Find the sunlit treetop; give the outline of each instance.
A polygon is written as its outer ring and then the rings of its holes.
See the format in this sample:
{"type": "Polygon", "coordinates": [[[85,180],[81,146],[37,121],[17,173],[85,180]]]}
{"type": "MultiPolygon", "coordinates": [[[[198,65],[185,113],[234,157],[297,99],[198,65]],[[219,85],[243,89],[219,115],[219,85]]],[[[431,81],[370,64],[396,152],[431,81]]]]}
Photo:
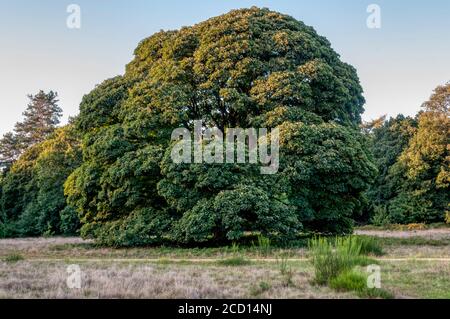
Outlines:
{"type": "Polygon", "coordinates": [[[295,112],[313,112],[327,122],[333,120],[346,124],[359,123],[364,101],[358,77],[353,67],[341,61],[327,39],[317,34],[314,29],[289,16],[268,10],[254,7],[248,9],[235,10],[190,27],[185,27],[175,31],[161,31],[141,41],[135,52],[135,58],[126,68],[126,78],[134,83],[130,92],[130,102],[135,103],[134,107],[143,108],[155,113],[168,123],[187,123],[193,119],[201,119],[219,127],[249,126],[255,117],[280,108],[288,108],[295,112]]]}

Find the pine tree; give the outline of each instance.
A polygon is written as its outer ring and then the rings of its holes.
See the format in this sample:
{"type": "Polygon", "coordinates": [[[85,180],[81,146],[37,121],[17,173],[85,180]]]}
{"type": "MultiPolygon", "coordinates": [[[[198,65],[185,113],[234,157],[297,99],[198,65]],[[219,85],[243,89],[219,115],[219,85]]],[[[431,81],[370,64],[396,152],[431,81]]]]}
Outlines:
{"type": "Polygon", "coordinates": [[[30,101],[25,111],[23,112],[24,120],[15,124],[14,132],[7,132],[0,141],[0,168],[8,168],[25,150],[34,145],[45,140],[54,130],[59,123],[62,115],[62,110],[58,105],[57,93],[52,91],[46,93],[41,90],[35,95],[28,95],[30,101]]]}
{"type": "Polygon", "coordinates": [[[27,107],[27,108],[23,113],[24,118],[23,122],[16,123],[15,130],[19,140],[25,148],[36,144],[45,140],[47,136],[54,131],[55,127],[59,124],[62,113],[62,109],[58,106],[57,93],[52,91],[45,93],[44,91],[40,90],[38,94],[34,95],[29,95],[30,102],[27,107]]]}
{"type": "Polygon", "coordinates": [[[16,135],[11,132],[7,132],[0,141],[0,167],[8,167],[19,157],[22,148],[18,139],[16,135]]]}

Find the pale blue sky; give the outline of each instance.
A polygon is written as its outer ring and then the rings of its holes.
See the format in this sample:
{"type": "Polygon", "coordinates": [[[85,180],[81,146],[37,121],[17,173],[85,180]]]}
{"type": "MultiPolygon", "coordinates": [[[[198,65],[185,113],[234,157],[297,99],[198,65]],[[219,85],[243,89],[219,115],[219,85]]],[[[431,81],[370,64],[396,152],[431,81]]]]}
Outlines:
{"type": "Polygon", "coordinates": [[[27,102],[26,94],[52,89],[59,93],[65,119],[70,115],[76,115],[81,97],[103,80],[124,72],[124,67],[132,58],[133,51],[140,40],[161,29],[173,29],[193,24],[236,8],[255,6],[265,7],[288,14],[314,27],[318,33],[328,38],[343,60],[357,68],[367,101],[363,118],[367,120],[384,114],[393,115],[400,113],[411,115],[415,114],[437,85],[450,81],[450,0],[417,1],[405,0],[317,0],[311,1],[289,0],[264,1],[222,0],[166,0],[162,1],[138,0],[0,0],[0,135],[12,129],[15,122],[19,120],[27,102]],[[67,6],[72,3],[80,5],[82,17],[81,30],[75,30],[66,28],[67,6]],[[366,25],[367,14],[366,9],[371,2],[381,6],[382,29],[368,29],[366,25]]]}

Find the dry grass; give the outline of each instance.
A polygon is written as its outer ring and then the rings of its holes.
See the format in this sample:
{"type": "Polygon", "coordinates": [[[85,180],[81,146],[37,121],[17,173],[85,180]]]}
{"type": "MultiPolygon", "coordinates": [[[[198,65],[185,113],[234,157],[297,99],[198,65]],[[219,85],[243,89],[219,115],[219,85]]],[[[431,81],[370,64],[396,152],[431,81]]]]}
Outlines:
{"type": "Polygon", "coordinates": [[[396,263],[383,263],[382,268],[382,277],[383,287],[393,292],[399,298],[403,297],[408,298],[439,298],[450,299],[450,261],[419,261],[410,260],[396,263]]]}
{"type": "Polygon", "coordinates": [[[354,234],[372,236],[387,238],[403,238],[422,237],[422,238],[438,240],[445,239],[450,239],[450,228],[439,228],[435,229],[411,230],[356,230],[354,234]]]}
{"type": "MultiPolygon", "coordinates": [[[[116,249],[94,247],[91,242],[75,238],[39,238],[35,239],[8,239],[0,240],[0,298],[357,298],[351,293],[338,293],[326,287],[315,286],[311,284],[314,272],[307,260],[288,261],[292,272],[292,284],[286,285],[280,266],[274,259],[284,253],[290,258],[303,259],[306,255],[306,249],[272,250],[263,258],[271,258],[272,262],[263,261],[257,251],[244,249],[239,251],[238,255],[253,261],[249,264],[221,264],[213,260],[229,258],[237,253],[225,248],[200,249],[150,248],[116,249]],[[68,275],[67,266],[74,263],[79,264],[83,273],[81,289],[68,289],[66,282],[68,275]],[[16,258],[13,262],[9,261],[13,255],[19,255],[24,258],[16,258]],[[180,262],[173,262],[176,257],[180,262]]],[[[401,237],[384,238],[386,255],[381,259],[383,288],[394,293],[396,297],[431,298],[450,298],[450,261],[417,261],[409,260],[397,261],[391,259],[396,258],[431,257],[450,258],[450,245],[445,245],[447,239],[436,245],[431,245],[426,241],[403,245],[405,238],[401,237]]],[[[413,241],[412,237],[407,241],[413,241]]]]}
{"type": "MultiPolygon", "coordinates": [[[[310,272],[297,271],[293,277],[294,286],[286,287],[283,283],[281,275],[275,267],[260,266],[227,267],[196,265],[178,265],[111,263],[86,263],[80,264],[82,272],[82,289],[69,289],[66,284],[68,263],[59,261],[49,263],[22,261],[12,267],[5,263],[0,263],[0,298],[252,298],[256,297],[279,298],[331,298],[354,297],[349,294],[338,294],[324,287],[315,287],[310,284],[310,272]],[[254,285],[263,281],[267,282],[271,287],[259,295],[254,296],[254,285]]],[[[296,266],[301,269],[301,265],[296,266]]]]}
{"type": "MultiPolygon", "coordinates": [[[[15,253],[19,253],[27,257],[27,259],[40,258],[54,258],[61,259],[69,257],[72,258],[136,258],[157,259],[161,258],[196,259],[204,259],[209,258],[213,259],[234,257],[236,253],[229,247],[207,248],[194,248],[188,249],[168,247],[145,247],[114,249],[115,248],[99,247],[95,246],[92,241],[85,240],[75,237],[57,237],[53,238],[36,238],[14,239],[0,239],[0,257],[15,253]]],[[[293,257],[306,257],[306,248],[286,249],[274,249],[270,250],[269,256],[276,256],[281,254],[293,257]]],[[[239,253],[244,253],[247,258],[261,258],[261,253],[258,247],[239,247],[239,253]]]]}

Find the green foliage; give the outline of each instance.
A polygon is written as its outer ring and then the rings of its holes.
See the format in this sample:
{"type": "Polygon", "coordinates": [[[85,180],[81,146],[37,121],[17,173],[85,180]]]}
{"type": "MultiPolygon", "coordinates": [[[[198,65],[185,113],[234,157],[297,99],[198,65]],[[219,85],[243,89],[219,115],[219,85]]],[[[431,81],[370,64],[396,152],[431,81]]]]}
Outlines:
{"type": "Polygon", "coordinates": [[[307,125],[303,123],[284,123],[280,128],[281,167],[277,183],[278,187],[285,187],[289,202],[296,210],[299,217],[306,229],[329,234],[344,234],[351,233],[354,219],[360,212],[363,201],[362,193],[366,190],[368,184],[374,177],[376,169],[372,163],[361,136],[352,129],[332,123],[323,123],[319,125],[307,125]]]}
{"type": "Polygon", "coordinates": [[[0,140],[0,168],[8,169],[11,165],[20,155],[23,150],[21,144],[17,135],[11,132],[6,132],[0,140]]]}
{"type": "Polygon", "coordinates": [[[20,254],[9,254],[3,258],[3,261],[9,263],[16,263],[16,262],[24,260],[24,257],[20,254]]]}
{"type": "Polygon", "coordinates": [[[88,238],[95,238],[99,245],[103,245],[121,247],[142,246],[158,244],[164,242],[164,236],[170,221],[165,213],[149,208],[144,208],[135,211],[124,219],[120,219],[113,221],[102,223],[91,223],[83,225],[81,229],[81,236],[88,238]]]}
{"type": "Polygon", "coordinates": [[[7,237],[18,236],[34,236],[46,234],[74,234],[77,217],[72,212],[71,221],[72,227],[67,229],[69,220],[65,219],[62,226],[60,212],[65,211],[67,206],[63,191],[63,185],[67,177],[81,162],[81,153],[78,136],[72,126],[68,126],[58,129],[45,141],[32,146],[16,161],[6,173],[3,179],[0,199],[3,223],[7,225],[3,235],[7,237]]]}
{"type": "Polygon", "coordinates": [[[381,243],[379,239],[374,237],[366,236],[355,236],[356,240],[361,246],[360,254],[365,255],[371,255],[380,256],[384,254],[383,248],[381,243]]]}
{"type": "Polygon", "coordinates": [[[342,62],[326,40],[309,27],[291,17],[256,7],[235,11],[177,31],[161,31],[142,41],[136,49],[134,60],[127,65],[125,75],[105,81],[83,98],[75,125],[83,134],[83,164],[70,175],[65,184],[65,191],[69,204],[78,210],[83,224],[81,235],[96,238],[99,243],[118,246],[160,244],[166,241],[179,244],[217,244],[244,240],[247,233],[259,233],[273,242],[287,242],[296,238],[300,231],[308,230],[332,233],[347,233],[351,231],[353,218],[361,211],[362,195],[375,173],[357,127],[364,101],[360,84],[354,68],[342,62]],[[262,176],[256,164],[177,164],[172,161],[170,155],[174,145],[170,138],[174,128],[192,129],[193,120],[202,120],[206,126],[249,128],[257,126],[282,130],[280,173],[275,176],[262,176]]]}
{"type": "Polygon", "coordinates": [[[57,105],[58,101],[58,93],[51,91],[47,93],[41,90],[35,95],[29,95],[30,103],[28,104],[27,109],[23,112],[24,120],[16,124],[15,131],[20,142],[26,148],[43,141],[51,134],[59,123],[62,115],[62,109],[57,105]]]}
{"type": "Polygon", "coordinates": [[[448,102],[450,98],[450,84],[437,87],[430,99],[423,105],[424,111],[419,113],[415,120],[399,116],[395,119],[391,119],[379,127],[374,129],[372,133],[372,148],[379,173],[377,180],[368,193],[368,198],[373,204],[372,222],[378,225],[393,223],[405,224],[414,223],[431,223],[444,221],[445,212],[448,208],[450,203],[449,187],[450,183],[450,128],[448,102]]]}
{"type": "Polygon", "coordinates": [[[391,218],[388,213],[387,211],[387,207],[385,206],[374,206],[373,210],[373,214],[370,220],[373,225],[378,226],[384,227],[390,225],[391,223],[391,218]]]}
{"type": "Polygon", "coordinates": [[[289,264],[287,256],[283,256],[278,260],[277,258],[277,261],[279,265],[280,273],[282,277],[282,282],[283,286],[288,287],[292,286],[293,284],[292,277],[293,279],[294,272],[292,268],[289,264]]]}
{"type": "Polygon", "coordinates": [[[355,270],[350,271],[346,271],[341,273],[336,277],[330,280],[330,286],[331,288],[341,292],[353,291],[357,293],[357,295],[363,298],[372,298],[391,299],[395,297],[389,292],[380,288],[368,288],[367,283],[367,276],[360,272],[355,270]]]}
{"type": "Polygon", "coordinates": [[[257,246],[260,253],[260,254],[264,256],[270,253],[271,247],[271,243],[270,239],[260,234],[257,237],[257,246]]]}
{"type": "Polygon", "coordinates": [[[328,285],[332,288],[338,291],[355,291],[360,297],[367,298],[392,298],[393,296],[389,292],[376,288],[368,288],[367,283],[367,276],[356,270],[354,266],[366,266],[377,263],[366,257],[367,254],[381,255],[383,253],[380,243],[374,238],[363,236],[350,236],[346,237],[336,237],[334,240],[325,238],[317,238],[310,240],[309,249],[311,262],[314,267],[315,273],[314,282],[320,285],[328,285]]]}
{"type": "Polygon", "coordinates": [[[62,109],[58,106],[57,93],[52,91],[46,93],[41,90],[35,95],[29,95],[28,97],[30,100],[26,110],[23,112],[24,120],[15,124],[14,132],[7,132],[0,141],[0,168],[9,169],[12,164],[18,159],[20,155],[30,147],[44,141],[55,129],[62,115],[62,109]]]}
{"type": "Polygon", "coordinates": [[[450,113],[449,109],[450,91],[450,83],[445,86],[438,87],[428,102],[424,104],[425,111],[418,116],[418,127],[417,132],[411,140],[407,148],[399,158],[399,163],[404,169],[408,182],[405,190],[392,205],[401,210],[407,215],[409,223],[416,222],[443,222],[445,213],[450,203],[450,113]]]}
{"type": "Polygon", "coordinates": [[[405,177],[401,174],[396,174],[392,167],[397,163],[399,157],[407,147],[409,142],[416,130],[417,122],[413,119],[399,114],[396,118],[392,118],[379,124],[372,130],[371,139],[371,149],[378,172],[375,182],[369,190],[368,195],[370,201],[375,207],[386,205],[392,198],[396,196],[396,192],[405,182],[405,177]]]}
{"type": "Polygon", "coordinates": [[[361,257],[361,249],[362,245],[357,237],[350,236],[348,237],[337,237],[333,240],[325,238],[315,238],[310,241],[309,248],[311,262],[315,270],[315,277],[314,281],[318,284],[322,285],[329,284],[331,279],[335,278],[342,273],[351,270],[354,266],[367,263],[366,259],[361,257]]]}
{"type": "Polygon", "coordinates": [[[79,230],[81,226],[80,223],[79,217],[77,212],[74,208],[70,206],[66,206],[63,210],[60,211],[60,230],[62,234],[69,235],[75,235],[79,234],[79,230]]]}
{"type": "Polygon", "coordinates": [[[339,274],[335,277],[330,280],[330,287],[338,291],[344,292],[349,291],[354,291],[361,292],[365,290],[367,286],[367,279],[364,275],[359,272],[353,270],[351,271],[346,271],[339,274]]]}
{"type": "Polygon", "coordinates": [[[237,257],[232,257],[223,259],[218,261],[217,264],[223,266],[230,266],[232,267],[243,266],[251,264],[251,261],[241,256],[235,256],[237,257]]]}

